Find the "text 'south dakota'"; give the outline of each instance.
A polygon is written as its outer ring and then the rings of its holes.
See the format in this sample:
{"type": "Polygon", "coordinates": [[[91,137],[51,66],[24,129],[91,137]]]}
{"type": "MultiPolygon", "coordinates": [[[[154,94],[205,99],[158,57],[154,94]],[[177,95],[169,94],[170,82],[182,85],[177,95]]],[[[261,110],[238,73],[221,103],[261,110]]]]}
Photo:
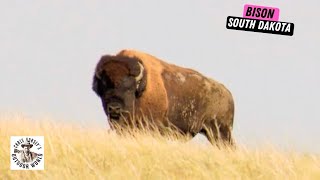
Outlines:
{"type": "Polygon", "coordinates": [[[227,21],[226,28],[229,29],[257,32],[268,33],[275,34],[292,36],[293,34],[294,28],[294,24],[292,23],[287,22],[273,21],[261,20],[244,18],[231,16],[227,16],[227,21]]]}

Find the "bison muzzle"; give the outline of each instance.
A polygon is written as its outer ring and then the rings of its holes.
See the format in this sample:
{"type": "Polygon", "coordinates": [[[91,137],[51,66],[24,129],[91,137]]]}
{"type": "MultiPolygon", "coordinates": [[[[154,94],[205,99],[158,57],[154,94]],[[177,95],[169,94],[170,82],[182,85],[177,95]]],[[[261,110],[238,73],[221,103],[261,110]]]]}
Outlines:
{"type": "Polygon", "coordinates": [[[214,80],[204,76],[198,72],[191,69],[184,68],[168,63],[148,54],[133,50],[123,50],[115,55],[108,55],[102,56],[96,67],[93,82],[92,88],[100,98],[105,112],[111,126],[116,124],[124,127],[125,122],[131,121],[135,117],[147,117],[158,124],[165,125],[171,124],[181,132],[187,134],[194,136],[199,133],[203,133],[208,139],[212,143],[219,141],[229,144],[233,144],[231,132],[233,126],[234,110],[234,102],[231,93],[225,86],[214,80]]]}

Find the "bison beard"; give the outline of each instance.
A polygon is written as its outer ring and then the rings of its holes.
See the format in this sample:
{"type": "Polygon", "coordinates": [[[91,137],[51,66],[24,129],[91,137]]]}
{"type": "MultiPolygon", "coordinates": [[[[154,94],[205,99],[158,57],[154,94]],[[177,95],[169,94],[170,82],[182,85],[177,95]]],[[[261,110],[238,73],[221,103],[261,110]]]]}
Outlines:
{"type": "Polygon", "coordinates": [[[180,67],[165,62],[153,56],[142,52],[131,50],[124,50],[115,55],[108,55],[102,56],[96,67],[93,82],[92,88],[100,98],[105,112],[108,117],[111,127],[116,124],[122,127],[128,127],[128,124],[134,124],[134,119],[138,119],[143,116],[152,121],[159,126],[165,126],[172,125],[182,133],[194,136],[198,133],[203,133],[211,143],[222,142],[225,144],[233,144],[231,132],[233,126],[234,110],[234,103],[231,93],[220,83],[204,76],[194,70],[180,67]]]}

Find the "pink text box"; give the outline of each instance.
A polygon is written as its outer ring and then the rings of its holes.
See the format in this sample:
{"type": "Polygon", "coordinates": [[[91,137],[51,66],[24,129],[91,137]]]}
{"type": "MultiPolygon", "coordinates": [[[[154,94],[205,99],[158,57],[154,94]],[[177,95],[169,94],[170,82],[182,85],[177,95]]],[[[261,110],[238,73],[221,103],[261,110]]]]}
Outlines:
{"type": "Polygon", "coordinates": [[[259,6],[255,5],[245,4],[244,6],[243,17],[246,18],[254,19],[265,20],[277,21],[279,20],[279,16],[280,12],[279,8],[263,6],[259,6]]]}

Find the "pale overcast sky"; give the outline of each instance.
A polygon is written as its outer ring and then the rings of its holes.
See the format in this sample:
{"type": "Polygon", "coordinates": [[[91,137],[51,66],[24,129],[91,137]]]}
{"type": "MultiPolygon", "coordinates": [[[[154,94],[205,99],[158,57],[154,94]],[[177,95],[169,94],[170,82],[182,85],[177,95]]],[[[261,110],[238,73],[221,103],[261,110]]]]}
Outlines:
{"type": "Polygon", "coordinates": [[[246,1],[170,0],[155,1],[149,0],[106,0],[102,1],[92,0],[47,1],[33,0],[24,1],[18,0],[2,0],[0,4],[0,112],[18,112],[34,118],[49,117],[55,119],[78,121],[89,121],[103,125],[107,123],[99,99],[91,90],[91,82],[95,65],[102,54],[113,54],[125,48],[141,50],[181,66],[192,68],[225,84],[231,91],[235,99],[236,111],[234,125],[234,135],[237,141],[249,144],[267,142],[282,146],[290,145],[302,150],[319,152],[320,122],[319,108],[320,96],[320,64],[319,1],[246,1]],[[286,36],[229,30],[226,29],[226,16],[242,16],[243,5],[248,3],[276,7],[280,9],[280,21],[295,23],[295,31],[292,37],[286,36]]]}

